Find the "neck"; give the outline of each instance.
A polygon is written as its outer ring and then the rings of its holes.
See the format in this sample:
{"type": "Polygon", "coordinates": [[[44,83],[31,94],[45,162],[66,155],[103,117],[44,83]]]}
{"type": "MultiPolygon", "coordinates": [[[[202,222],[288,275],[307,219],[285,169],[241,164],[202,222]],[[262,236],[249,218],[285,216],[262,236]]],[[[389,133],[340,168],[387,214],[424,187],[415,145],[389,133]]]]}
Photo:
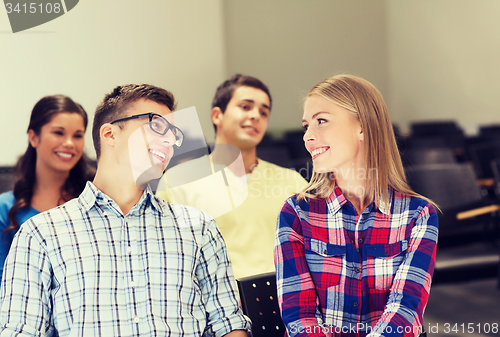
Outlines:
{"type": "MultiPolygon", "coordinates": [[[[244,165],[245,171],[246,175],[247,174],[251,173],[256,164],[258,164],[256,151],[256,147],[252,147],[250,148],[239,148],[239,149],[241,153],[244,165]]],[[[221,155],[224,156],[224,154],[221,154],[217,153],[217,145],[227,144],[216,137],[215,145],[216,144],[215,148],[212,154],[213,154],[213,158],[215,158],[221,155]]],[[[217,161],[217,159],[213,160],[217,161]]],[[[228,165],[230,168],[232,167],[228,165]]]]}
{"type": "Polygon", "coordinates": [[[73,195],[65,195],[62,190],[64,184],[69,175],[69,172],[61,172],[48,169],[37,162],[36,167],[36,180],[33,189],[33,194],[31,198],[31,206],[40,212],[56,207],[73,197],[73,195]]]}
{"type": "MultiPolygon", "coordinates": [[[[360,172],[353,167],[350,169],[354,171],[349,174],[343,174],[339,172],[335,172],[335,183],[340,189],[344,195],[352,204],[355,208],[358,214],[361,214],[363,211],[369,204],[372,200],[368,200],[368,196],[366,182],[366,177],[362,176],[359,180],[357,173],[360,172]]],[[[349,170],[344,171],[349,173],[349,170]]]]}
{"type": "Polygon", "coordinates": [[[60,193],[63,186],[65,182],[69,175],[69,172],[47,172],[43,170],[38,170],[37,168],[36,173],[36,180],[34,188],[35,191],[51,191],[60,193]]]}
{"type": "Polygon", "coordinates": [[[256,152],[256,148],[252,148],[252,149],[245,150],[241,150],[243,160],[245,169],[245,173],[248,174],[252,172],[256,164],[257,165],[258,164],[256,152]]]}
{"type": "Polygon", "coordinates": [[[130,170],[103,162],[99,162],[95,177],[93,182],[96,187],[116,202],[125,216],[130,210],[140,199],[143,193],[143,189],[139,188],[135,183],[130,170]]]}

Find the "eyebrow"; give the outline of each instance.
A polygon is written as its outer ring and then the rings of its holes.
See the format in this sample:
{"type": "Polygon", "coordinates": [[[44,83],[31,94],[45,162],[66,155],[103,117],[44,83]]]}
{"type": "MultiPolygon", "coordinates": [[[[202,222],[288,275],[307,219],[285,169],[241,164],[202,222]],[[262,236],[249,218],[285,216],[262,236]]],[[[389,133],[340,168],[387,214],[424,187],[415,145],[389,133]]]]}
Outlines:
{"type": "MultiPolygon", "coordinates": [[[[318,112],[314,114],[313,113],[312,119],[314,119],[319,115],[324,113],[326,114],[330,114],[330,113],[325,111],[322,111],[318,112]]],[[[302,123],[307,122],[304,118],[302,121],[302,123]]]]}
{"type": "MultiPolygon", "coordinates": [[[[245,101],[250,103],[255,104],[255,101],[251,99],[242,99],[239,101],[245,101]]],[[[266,104],[263,103],[262,106],[267,109],[270,110],[270,107],[266,104]]]]}
{"type": "MultiPolygon", "coordinates": [[[[62,126],[59,126],[55,125],[57,126],[52,126],[52,129],[60,129],[64,130],[66,129],[62,126]]],[[[75,131],[78,132],[83,132],[84,134],[85,130],[83,129],[79,129],[75,131]]]]}

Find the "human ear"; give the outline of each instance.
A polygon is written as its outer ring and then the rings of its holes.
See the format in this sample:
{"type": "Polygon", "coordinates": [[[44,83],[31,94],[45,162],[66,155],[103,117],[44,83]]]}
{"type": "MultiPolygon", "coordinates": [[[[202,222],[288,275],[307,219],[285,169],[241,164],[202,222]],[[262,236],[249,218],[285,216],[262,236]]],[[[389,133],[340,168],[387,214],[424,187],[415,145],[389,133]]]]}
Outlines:
{"type": "Polygon", "coordinates": [[[35,149],[39,142],[39,136],[33,131],[35,130],[29,129],[28,132],[28,138],[30,145],[35,149]]]}
{"type": "Polygon", "coordinates": [[[100,135],[101,145],[106,144],[110,146],[114,146],[116,141],[116,139],[113,126],[109,123],[104,123],[100,128],[100,135]]]}
{"type": "Polygon", "coordinates": [[[211,112],[211,116],[213,124],[214,124],[217,126],[219,126],[221,121],[223,117],[223,113],[221,109],[218,107],[214,107],[211,112]]]}
{"type": "Polygon", "coordinates": [[[364,135],[363,128],[360,121],[358,120],[356,120],[355,123],[355,128],[357,135],[359,141],[363,141],[364,139],[364,135]]]}

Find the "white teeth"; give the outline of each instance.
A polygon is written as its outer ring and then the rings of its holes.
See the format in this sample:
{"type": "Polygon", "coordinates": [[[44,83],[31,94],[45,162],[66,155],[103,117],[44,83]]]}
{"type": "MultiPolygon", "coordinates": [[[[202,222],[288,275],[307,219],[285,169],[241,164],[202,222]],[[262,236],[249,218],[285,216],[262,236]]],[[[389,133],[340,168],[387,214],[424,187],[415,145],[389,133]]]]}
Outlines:
{"type": "Polygon", "coordinates": [[[251,126],[243,126],[244,128],[248,128],[254,130],[252,131],[258,132],[257,129],[251,126]]]}
{"type": "Polygon", "coordinates": [[[166,157],[164,153],[159,151],[154,150],[150,150],[150,151],[152,154],[157,156],[163,159],[165,159],[165,157],[166,157]]]}
{"type": "Polygon", "coordinates": [[[314,157],[326,151],[328,148],[321,147],[323,148],[314,149],[316,150],[312,151],[312,157],[314,157]]]}
{"type": "Polygon", "coordinates": [[[72,154],[61,152],[56,152],[57,155],[61,157],[66,158],[68,159],[72,157],[72,154]]]}

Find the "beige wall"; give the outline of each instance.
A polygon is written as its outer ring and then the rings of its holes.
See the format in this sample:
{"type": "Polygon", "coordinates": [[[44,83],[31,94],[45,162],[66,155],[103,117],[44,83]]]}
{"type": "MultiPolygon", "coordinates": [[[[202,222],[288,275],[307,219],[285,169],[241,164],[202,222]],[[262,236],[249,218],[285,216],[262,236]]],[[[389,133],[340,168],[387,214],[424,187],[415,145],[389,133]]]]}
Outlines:
{"type": "MultiPolygon", "coordinates": [[[[0,140],[1,146],[0,165],[12,165],[27,146],[26,129],[31,109],[37,100],[46,94],[65,93],[84,105],[91,118],[97,102],[117,84],[144,82],[161,86],[173,91],[179,102],[179,108],[196,106],[207,141],[213,141],[213,131],[209,115],[211,100],[217,85],[228,76],[238,72],[257,76],[269,85],[275,101],[269,129],[279,134],[283,130],[299,127],[302,114],[301,100],[312,86],[326,77],[340,73],[351,73],[366,78],[378,87],[386,99],[393,121],[405,130],[412,120],[454,118],[471,134],[482,124],[500,122],[500,100],[498,80],[500,73],[500,0],[429,0],[411,1],[389,0],[272,0],[231,0],[143,1],[123,0],[117,1],[82,1],[70,12],[58,19],[24,32],[12,34],[5,11],[0,11],[0,140]]],[[[89,132],[86,137],[88,154],[94,155],[89,132]]]]}
{"type": "Polygon", "coordinates": [[[364,77],[376,85],[384,95],[388,94],[388,66],[385,0],[370,1],[319,0],[299,1],[281,0],[277,1],[259,0],[224,0],[224,11],[227,54],[227,71],[229,76],[235,73],[242,73],[259,77],[268,85],[273,96],[273,108],[269,124],[269,130],[277,132],[292,128],[299,128],[302,117],[302,99],[315,84],[328,77],[340,73],[349,73],[364,77]]]}
{"type": "Polygon", "coordinates": [[[471,1],[467,0],[427,0],[411,1],[387,0],[387,16],[389,51],[388,104],[395,121],[405,129],[411,121],[426,119],[456,119],[469,135],[476,133],[479,125],[491,123],[500,123],[500,19],[500,1],[496,0],[471,1]]]}
{"type": "MultiPolygon", "coordinates": [[[[129,83],[148,83],[167,88],[173,92],[182,108],[191,106],[204,107],[211,99],[216,85],[223,80],[225,75],[224,44],[222,28],[222,0],[145,1],[121,0],[117,1],[80,1],[75,8],[60,18],[26,31],[12,34],[6,12],[0,9],[0,141],[1,146],[0,165],[12,165],[27,146],[26,130],[32,106],[43,96],[60,93],[68,95],[84,106],[91,118],[99,101],[117,85],[129,83]]],[[[86,137],[86,148],[89,155],[95,156],[89,131],[86,137]]],[[[210,124],[210,116],[201,114],[203,124],[210,124]]]]}
{"type": "Polygon", "coordinates": [[[326,77],[340,73],[351,73],[366,78],[379,88],[386,100],[394,123],[407,133],[411,121],[429,119],[456,119],[468,134],[476,134],[478,126],[490,123],[500,123],[500,86],[498,82],[500,71],[500,0],[422,0],[418,1],[380,0],[372,1],[358,0],[264,1],[224,0],[224,10],[228,75],[239,72],[255,75],[268,83],[275,101],[269,129],[275,131],[298,127],[301,116],[301,99],[314,84],[326,77]]]}

